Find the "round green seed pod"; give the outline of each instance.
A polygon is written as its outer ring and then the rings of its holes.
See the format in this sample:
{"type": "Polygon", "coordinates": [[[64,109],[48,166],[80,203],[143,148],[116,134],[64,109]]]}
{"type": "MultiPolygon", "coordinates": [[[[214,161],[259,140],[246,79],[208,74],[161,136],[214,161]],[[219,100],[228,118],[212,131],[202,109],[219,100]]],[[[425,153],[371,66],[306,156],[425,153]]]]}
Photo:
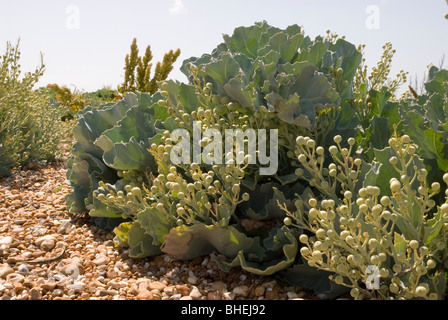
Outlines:
{"type": "Polygon", "coordinates": [[[380,277],[383,278],[388,278],[390,273],[388,269],[386,268],[381,268],[379,271],[380,277]]]}
{"type": "Polygon", "coordinates": [[[321,228],[320,230],[319,228],[316,232],[316,235],[318,239],[324,239],[326,236],[326,232],[325,230],[321,228]]]}
{"type": "Polygon", "coordinates": [[[345,240],[348,245],[353,246],[355,244],[355,240],[352,236],[348,235],[350,236],[347,236],[345,240]]]}
{"type": "Polygon", "coordinates": [[[428,300],[439,300],[439,298],[437,294],[438,293],[430,293],[428,298],[430,299],[428,300]]]}
{"type": "Polygon", "coordinates": [[[373,250],[377,248],[379,243],[378,244],[378,240],[374,238],[370,238],[372,239],[369,239],[368,244],[370,249],[373,250]]]}
{"type": "Polygon", "coordinates": [[[333,141],[338,144],[339,143],[343,142],[342,141],[342,137],[339,135],[338,135],[334,137],[333,141]]]}
{"type": "Polygon", "coordinates": [[[419,251],[420,255],[424,256],[428,255],[429,251],[428,247],[424,246],[421,246],[419,249],[419,251]]]}
{"type": "Polygon", "coordinates": [[[444,183],[445,182],[448,186],[448,173],[445,173],[443,176],[444,183]]]}
{"type": "Polygon", "coordinates": [[[340,273],[345,273],[347,272],[347,268],[346,265],[341,263],[340,265],[339,263],[336,267],[336,271],[340,273]]]}
{"type": "Polygon", "coordinates": [[[321,262],[322,260],[322,253],[319,251],[317,250],[312,252],[312,256],[313,260],[317,262],[321,262]]]}
{"type": "Polygon", "coordinates": [[[313,148],[314,148],[316,144],[314,140],[310,139],[306,142],[307,147],[312,149],[313,148]]]}
{"type": "Polygon", "coordinates": [[[419,245],[419,242],[416,240],[411,240],[409,243],[410,248],[416,250],[414,249],[418,249],[419,245]]]}
{"type": "Polygon", "coordinates": [[[338,275],[334,278],[335,283],[339,285],[342,285],[344,282],[344,280],[342,276],[338,275]]]}
{"type": "Polygon", "coordinates": [[[320,146],[316,148],[316,152],[319,156],[323,156],[324,154],[324,148],[320,146]]]}
{"type": "Polygon", "coordinates": [[[441,205],[440,208],[441,211],[443,215],[446,215],[448,212],[448,204],[446,203],[445,203],[441,205]]]}
{"type": "Polygon", "coordinates": [[[359,289],[355,288],[352,288],[350,292],[350,295],[354,298],[358,298],[360,294],[359,289]]]}
{"type": "Polygon", "coordinates": [[[429,259],[426,263],[427,268],[429,269],[433,269],[435,268],[437,264],[435,260],[431,259],[429,259]]]}
{"type": "Polygon", "coordinates": [[[391,283],[389,286],[389,289],[392,293],[397,294],[400,290],[399,286],[396,284],[395,283],[391,283]]]}
{"type": "Polygon", "coordinates": [[[427,273],[427,269],[426,266],[422,265],[418,265],[416,268],[416,273],[420,275],[424,275],[427,273]]]}
{"type": "Polygon", "coordinates": [[[393,180],[390,184],[390,188],[393,193],[395,193],[399,191],[400,191],[401,187],[401,185],[399,181],[395,179],[396,180],[393,180]]]}
{"type": "Polygon", "coordinates": [[[444,250],[446,246],[444,242],[440,241],[438,243],[437,241],[436,248],[439,250],[444,250]]]}
{"type": "Polygon", "coordinates": [[[300,145],[301,146],[305,144],[305,140],[303,136],[298,136],[296,139],[296,144],[300,145]]]}
{"type": "Polygon", "coordinates": [[[344,230],[340,232],[340,236],[342,240],[346,240],[347,237],[350,236],[350,232],[346,230],[344,230]]]}
{"type": "Polygon", "coordinates": [[[291,226],[292,224],[292,219],[289,217],[285,217],[283,221],[283,223],[287,226],[291,226]]]}
{"type": "Polygon", "coordinates": [[[300,234],[299,240],[301,243],[306,244],[309,242],[309,239],[307,235],[306,234],[302,234],[301,236],[300,234]]]}
{"type": "Polygon", "coordinates": [[[301,255],[305,257],[308,256],[309,256],[310,252],[309,248],[307,247],[302,247],[300,250],[301,255]]]}
{"type": "Polygon", "coordinates": [[[374,265],[378,265],[380,263],[380,259],[379,259],[378,255],[372,255],[370,258],[370,263],[372,263],[374,265]]]}
{"type": "Polygon", "coordinates": [[[400,252],[399,253],[398,252],[396,256],[397,260],[397,261],[402,262],[404,262],[406,259],[406,255],[404,253],[400,252]]]}
{"type": "Polygon", "coordinates": [[[384,252],[380,252],[378,255],[380,259],[381,262],[383,262],[387,260],[387,256],[384,252]]]}
{"type": "Polygon", "coordinates": [[[344,198],[348,199],[346,200],[351,200],[352,198],[352,192],[350,191],[345,191],[344,194],[344,198]]]}
{"type": "Polygon", "coordinates": [[[402,268],[400,264],[394,264],[394,266],[392,268],[394,272],[398,274],[399,273],[402,271],[402,268]]]}
{"type": "Polygon", "coordinates": [[[425,286],[421,285],[417,287],[415,291],[416,295],[419,295],[417,296],[422,297],[426,296],[429,290],[428,290],[425,286]]]}

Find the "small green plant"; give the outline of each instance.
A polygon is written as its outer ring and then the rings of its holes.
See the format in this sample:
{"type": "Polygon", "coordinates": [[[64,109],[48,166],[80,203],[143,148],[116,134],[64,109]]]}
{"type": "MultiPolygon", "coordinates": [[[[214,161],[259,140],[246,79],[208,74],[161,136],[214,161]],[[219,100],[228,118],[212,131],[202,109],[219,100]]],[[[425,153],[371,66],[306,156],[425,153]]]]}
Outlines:
{"type": "Polygon", "coordinates": [[[70,126],[61,125],[62,110],[55,108],[48,103],[48,97],[46,93],[33,88],[43,74],[45,69],[42,56],[40,65],[32,72],[21,74],[19,40],[15,47],[8,42],[0,66],[0,175],[7,175],[13,167],[24,165],[32,161],[41,160],[53,160],[59,156],[59,142],[69,135],[70,126]]]}
{"type": "MultiPolygon", "coordinates": [[[[304,246],[299,251],[310,266],[334,273],[330,278],[338,284],[349,287],[351,296],[356,299],[411,299],[418,298],[434,300],[443,298],[446,288],[445,269],[447,265],[448,252],[446,248],[448,232],[448,188],[445,203],[439,206],[432,198],[442,190],[438,182],[427,185],[427,173],[416,153],[418,147],[412,143],[409,136],[405,135],[400,137],[395,136],[390,139],[388,151],[389,159],[388,168],[379,173],[389,179],[388,189],[378,187],[379,183],[370,185],[369,180],[375,170],[371,167],[367,170],[363,161],[352,156],[353,139],[348,139],[349,149],[341,147],[341,136],[334,137],[335,145],[330,147],[329,151],[333,160],[327,167],[322,164],[323,149],[315,146],[310,140],[302,137],[297,138],[299,160],[303,165],[303,169],[298,169],[298,175],[320,190],[323,197],[319,198],[309,193],[307,198],[300,196],[296,202],[297,211],[288,213],[285,223],[310,231],[311,235],[303,234],[298,238],[304,246]]],[[[448,185],[448,173],[442,178],[448,185]]]]}
{"type": "Polygon", "coordinates": [[[138,56],[139,51],[136,38],[134,38],[130,48],[131,52],[125,58],[125,68],[124,83],[117,89],[123,94],[129,92],[147,92],[153,94],[158,90],[157,82],[166,79],[173,68],[173,65],[179,56],[180,54],[180,48],[175,51],[171,50],[163,56],[163,61],[157,63],[152,77],[151,79],[152,64],[151,62],[153,58],[152,52],[150,46],[147,46],[144,56],[138,56]]]}

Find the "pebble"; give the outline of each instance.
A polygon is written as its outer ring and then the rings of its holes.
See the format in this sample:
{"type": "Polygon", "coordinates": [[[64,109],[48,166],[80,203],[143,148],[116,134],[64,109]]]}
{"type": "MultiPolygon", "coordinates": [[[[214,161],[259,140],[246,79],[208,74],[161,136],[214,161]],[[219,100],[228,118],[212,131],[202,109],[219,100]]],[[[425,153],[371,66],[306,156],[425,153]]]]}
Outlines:
{"type": "Polygon", "coordinates": [[[6,277],[10,274],[14,273],[14,269],[12,268],[8,265],[4,265],[4,266],[0,268],[0,278],[5,279],[6,279],[6,277]]]}
{"type": "Polygon", "coordinates": [[[27,265],[25,264],[20,264],[17,269],[18,272],[26,274],[29,273],[29,269],[27,265]]]}
{"type": "Polygon", "coordinates": [[[137,300],[153,300],[154,296],[152,292],[146,289],[140,291],[137,296],[137,300]]]}
{"type": "Polygon", "coordinates": [[[189,283],[193,285],[196,285],[198,282],[198,278],[195,276],[189,276],[187,280],[188,282],[189,283]]]}
{"type": "Polygon", "coordinates": [[[13,243],[14,239],[12,236],[6,236],[1,238],[0,239],[0,245],[9,245],[13,243]]]}
{"type": "Polygon", "coordinates": [[[41,288],[44,290],[52,290],[56,287],[57,283],[53,282],[47,282],[43,284],[42,283],[41,288]]]}
{"type": "Polygon", "coordinates": [[[52,291],[51,295],[54,297],[61,297],[63,295],[63,291],[60,289],[56,289],[52,291]]]}
{"type": "Polygon", "coordinates": [[[60,225],[57,230],[57,233],[60,234],[66,234],[68,229],[70,229],[70,224],[71,226],[70,220],[62,220],[61,224],[60,225]]]}
{"type": "Polygon", "coordinates": [[[239,296],[246,297],[248,296],[249,292],[249,287],[244,285],[245,286],[239,286],[235,287],[232,291],[233,293],[239,296]]]}
{"type": "Polygon", "coordinates": [[[103,255],[101,255],[101,256],[91,262],[98,266],[99,265],[105,265],[107,262],[107,257],[106,257],[103,255]]]}
{"type": "Polygon", "coordinates": [[[187,296],[189,295],[191,290],[190,289],[188,286],[184,285],[176,285],[175,287],[178,293],[182,295],[183,296],[187,296]]]}
{"type": "Polygon", "coordinates": [[[162,291],[163,291],[166,286],[167,285],[161,282],[155,281],[157,282],[151,282],[149,285],[149,289],[152,290],[157,290],[161,292],[162,291]]]}
{"type": "Polygon", "coordinates": [[[225,291],[227,290],[227,286],[224,282],[220,281],[216,281],[212,284],[211,289],[211,290],[216,291],[225,291]]]}
{"type": "Polygon", "coordinates": [[[294,299],[298,298],[298,294],[294,292],[287,292],[287,295],[288,299],[294,299]]]}
{"type": "Polygon", "coordinates": [[[191,298],[196,300],[201,298],[202,296],[202,294],[196,286],[192,286],[192,287],[191,291],[189,295],[191,298]]]}
{"type": "Polygon", "coordinates": [[[38,287],[34,287],[29,291],[30,299],[33,300],[40,300],[42,297],[42,290],[38,287]]]}
{"type": "Polygon", "coordinates": [[[212,292],[208,292],[207,296],[207,300],[221,300],[222,296],[220,292],[218,291],[210,291],[212,292]]]}
{"type": "Polygon", "coordinates": [[[76,292],[81,292],[85,290],[86,286],[85,282],[77,281],[71,285],[70,286],[69,288],[73,289],[76,292]]]}
{"type": "Polygon", "coordinates": [[[255,288],[254,292],[255,296],[259,297],[264,295],[266,289],[264,289],[266,288],[260,285],[259,285],[255,288]]]}
{"type": "Polygon", "coordinates": [[[46,251],[50,251],[55,247],[56,243],[56,241],[54,237],[50,235],[49,236],[45,236],[37,239],[36,242],[36,244],[41,250],[46,251]]]}

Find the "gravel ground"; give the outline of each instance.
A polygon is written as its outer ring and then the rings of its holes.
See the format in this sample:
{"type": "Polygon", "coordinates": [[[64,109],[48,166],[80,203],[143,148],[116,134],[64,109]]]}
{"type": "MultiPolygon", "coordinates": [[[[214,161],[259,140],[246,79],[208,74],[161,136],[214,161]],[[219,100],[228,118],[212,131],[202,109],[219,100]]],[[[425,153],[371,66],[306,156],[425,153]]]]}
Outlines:
{"type": "Polygon", "coordinates": [[[114,235],[90,224],[88,217],[74,216],[66,211],[64,196],[72,191],[66,183],[66,168],[64,162],[48,164],[40,164],[17,170],[11,177],[0,179],[0,300],[283,300],[296,299],[300,300],[319,299],[308,292],[268,277],[259,277],[236,268],[228,274],[218,269],[215,263],[207,256],[188,261],[177,261],[166,255],[143,259],[131,259],[126,249],[115,247],[112,240],[114,235]]]}

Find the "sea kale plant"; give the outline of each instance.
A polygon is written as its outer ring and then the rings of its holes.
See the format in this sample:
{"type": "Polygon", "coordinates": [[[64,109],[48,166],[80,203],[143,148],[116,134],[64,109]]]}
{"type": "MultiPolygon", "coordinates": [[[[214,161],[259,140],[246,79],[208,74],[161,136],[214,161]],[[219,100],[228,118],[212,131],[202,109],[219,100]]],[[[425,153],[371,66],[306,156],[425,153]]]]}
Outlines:
{"type": "Polygon", "coordinates": [[[354,298],[442,298],[445,290],[445,207],[439,192],[439,181],[427,186],[429,167],[412,136],[404,134],[403,115],[408,97],[396,98],[394,89],[404,80],[405,73],[400,73],[395,81],[386,82],[392,51],[390,45],[385,45],[384,66],[368,76],[363,73],[362,49],[331,33],[311,40],[297,24],[282,30],[261,22],[249,27],[239,27],[209,54],[185,60],[180,70],[188,77],[188,84],[170,80],[158,82],[159,90],[155,94],[127,93],[122,101],[80,111],[74,133],[76,141],[68,165],[67,176],[73,187],[73,192],[67,196],[67,207],[74,214],[88,213],[96,223],[115,232],[116,246],[129,248],[129,256],[141,258],[166,253],[178,259],[189,259],[210,254],[222,270],[227,271],[236,266],[259,275],[275,275],[285,281],[334,297],[350,290],[354,298]]]}

